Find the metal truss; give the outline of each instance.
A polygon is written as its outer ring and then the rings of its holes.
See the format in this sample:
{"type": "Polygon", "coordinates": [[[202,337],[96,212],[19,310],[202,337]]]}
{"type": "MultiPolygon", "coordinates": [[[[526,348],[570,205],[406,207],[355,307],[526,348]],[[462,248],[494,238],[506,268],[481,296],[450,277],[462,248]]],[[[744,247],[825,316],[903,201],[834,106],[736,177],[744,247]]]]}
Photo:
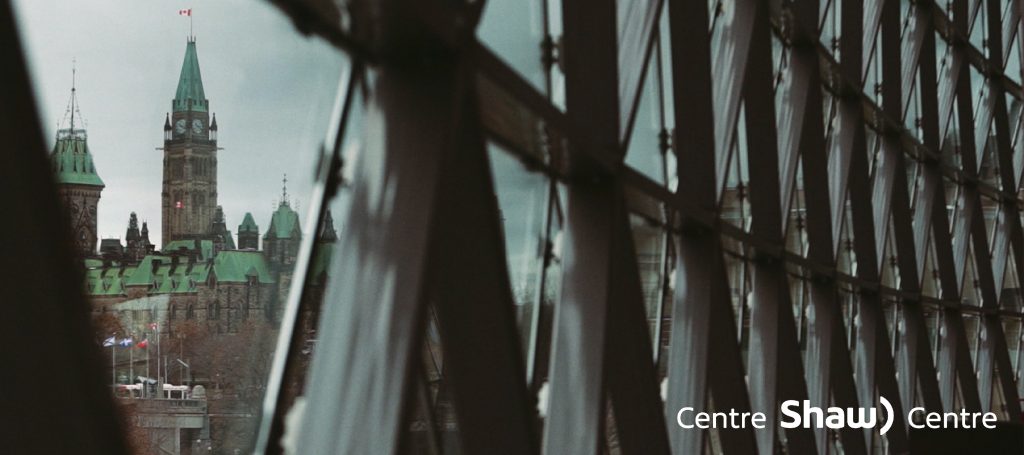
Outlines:
{"type": "MultiPolygon", "coordinates": [[[[332,2],[274,0],[304,30],[318,34],[368,65],[345,90],[364,90],[362,149],[351,184],[352,203],[320,319],[320,337],[305,387],[309,402],[298,440],[300,453],[403,453],[413,451],[408,422],[416,415],[427,415],[432,450],[441,451],[447,433],[464,453],[776,453],[906,453],[909,449],[907,410],[920,406],[930,411],[994,411],[1007,420],[1020,421],[1021,272],[1024,266],[1020,187],[1024,174],[1020,106],[1021,2],[993,0],[909,1],[653,0],[544,0],[544,87],[539,87],[475,37],[484,3],[355,0],[342,12],[332,2]],[[544,279],[527,330],[518,327],[487,143],[496,143],[550,181],[545,239],[552,242],[553,217],[561,220],[560,295],[553,314],[543,314],[544,279]],[[894,403],[897,422],[884,438],[875,430],[682,430],[674,425],[677,408],[766,412],[770,428],[777,428],[780,401],[808,399],[814,406],[874,406],[880,395],[894,403]],[[659,81],[663,175],[654,177],[629,165],[636,125],[645,83],[659,81]],[[651,318],[631,220],[638,216],[668,240],[656,269],[675,276],[659,286],[651,318]],[[427,405],[421,352],[425,333],[436,325],[444,357],[441,391],[451,411],[427,405]],[[546,11],[560,7],[560,34],[550,30],[546,11]],[[536,411],[538,392],[545,382],[548,406],[536,411]],[[551,318],[551,336],[541,334],[544,318],[551,318]],[[551,85],[564,84],[564,100],[551,85]]],[[[287,406],[273,389],[267,400],[261,449],[275,454],[287,406]]],[[[281,381],[291,344],[283,343],[272,380],[281,381]]],[[[288,305],[292,315],[302,303],[298,284],[288,305]]]]}

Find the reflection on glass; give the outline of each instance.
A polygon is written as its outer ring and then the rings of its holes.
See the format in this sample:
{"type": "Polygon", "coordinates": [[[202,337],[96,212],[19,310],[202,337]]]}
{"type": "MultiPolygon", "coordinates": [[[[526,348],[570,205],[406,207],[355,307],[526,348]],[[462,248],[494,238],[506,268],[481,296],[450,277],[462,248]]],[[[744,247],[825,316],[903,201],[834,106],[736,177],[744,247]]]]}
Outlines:
{"type": "Polygon", "coordinates": [[[492,144],[488,148],[499,206],[507,260],[521,343],[525,357],[528,383],[534,393],[538,393],[546,380],[554,307],[560,292],[561,270],[561,233],[564,202],[558,186],[542,174],[529,171],[511,155],[492,144]]]}
{"type": "Polygon", "coordinates": [[[658,336],[658,317],[665,302],[666,295],[665,270],[665,263],[667,259],[667,249],[666,234],[662,228],[636,215],[631,215],[630,223],[637,261],[637,266],[642,292],[649,333],[653,337],[658,336]]]}
{"type": "Polygon", "coordinates": [[[530,172],[512,156],[492,145],[489,150],[501,217],[506,246],[506,254],[514,302],[516,306],[517,321],[522,329],[521,336],[523,341],[528,340],[530,324],[541,282],[541,274],[546,247],[545,230],[548,185],[546,177],[542,174],[530,172]]]}

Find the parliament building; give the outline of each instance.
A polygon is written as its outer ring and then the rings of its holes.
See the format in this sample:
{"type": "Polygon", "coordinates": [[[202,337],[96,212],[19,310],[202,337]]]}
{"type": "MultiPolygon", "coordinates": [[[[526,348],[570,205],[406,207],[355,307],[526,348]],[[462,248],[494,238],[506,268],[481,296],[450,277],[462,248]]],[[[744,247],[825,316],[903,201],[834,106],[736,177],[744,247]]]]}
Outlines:
{"type": "MultiPolygon", "coordinates": [[[[203,386],[210,408],[200,428],[158,428],[139,419],[137,426],[146,428],[139,444],[180,454],[211,448],[219,452],[246,446],[254,418],[209,418],[209,414],[256,415],[264,383],[277,327],[289,289],[302,234],[298,215],[289,202],[286,188],[263,233],[251,213],[246,213],[237,228],[237,242],[218,202],[218,125],[204,91],[195,40],[189,38],[172,107],[163,122],[161,219],[162,244],[159,248],[149,240],[149,224],[130,212],[124,239],[102,239],[97,247],[97,209],[104,186],[88,147],[86,130],[75,126],[77,110],[74,86],[71,94],[70,124],[59,130],[51,156],[60,195],[71,223],[74,242],[86,268],[86,293],[91,299],[98,340],[114,335],[119,339],[146,340],[147,349],[111,350],[114,386],[133,384],[145,378],[171,383],[203,386]],[[190,366],[187,370],[156,354],[154,343],[162,338],[164,350],[190,366]],[[154,365],[163,362],[163,372],[154,365]]],[[[316,233],[319,246],[310,266],[313,280],[307,282],[307,297],[320,300],[330,251],[337,235],[329,212],[316,233]]],[[[308,345],[312,346],[314,314],[301,314],[308,345]]]]}

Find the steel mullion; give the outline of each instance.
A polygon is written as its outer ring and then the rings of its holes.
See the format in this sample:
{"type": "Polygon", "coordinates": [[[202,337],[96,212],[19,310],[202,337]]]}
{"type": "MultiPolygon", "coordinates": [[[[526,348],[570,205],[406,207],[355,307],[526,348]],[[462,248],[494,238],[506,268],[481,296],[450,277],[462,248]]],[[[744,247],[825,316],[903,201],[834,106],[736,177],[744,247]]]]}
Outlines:
{"type": "MultiPolygon", "coordinates": [[[[974,246],[975,272],[981,288],[983,307],[998,305],[991,260],[988,250],[988,241],[982,210],[976,210],[973,222],[972,237],[974,246]]],[[[994,355],[992,348],[991,338],[996,333],[989,333],[984,338],[983,349],[979,349],[975,358],[977,364],[976,373],[978,377],[978,394],[982,411],[988,411],[991,403],[992,379],[994,364],[994,355]]],[[[990,331],[988,322],[992,316],[981,315],[983,324],[979,324],[979,329],[983,334],[990,331]]],[[[981,205],[980,196],[976,196],[975,203],[981,205]]],[[[1002,337],[1002,330],[998,329],[998,335],[1002,337]]]]}
{"type": "MultiPolygon", "coordinates": [[[[945,410],[953,410],[957,369],[965,354],[956,340],[962,331],[961,315],[957,308],[945,308],[941,310],[940,335],[935,342],[939,350],[936,361],[939,390],[945,410]]],[[[956,271],[952,241],[945,206],[945,198],[943,192],[936,192],[934,196],[936,200],[931,222],[934,248],[939,272],[943,299],[959,302],[960,290],[960,278],[956,271]]]]}
{"type": "MultiPolygon", "coordinates": [[[[888,371],[894,371],[885,328],[885,321],[879,294],[871,292],[862,292],[858,297],[857,304],[858,312],[856,328],[855,375],[857,382],[859,401],[863,403],[874,403],[876,392],[884,396],[894,397],[900,395],[894,383],[883,376],[888,371]]],[[[869,197],[866,155],[863,150],[864,144],[863,132],[854,141],[851,164],[850,188],[854,234],[854,246],[858,261],[857,274],[862,278],[876,282],[879,276],[876,266],[873,213],[869,197]]],[[[906,436],[901,410],[902,406],[898,399],[892,404],[896,407],[894,429],[889,438],[897,451],[906,436]]],[[[865,442],[870,445],[872,430],[864,430],[865,442]]]]}
{"type": "Polygon", "coordinates": [[[904,32],[901,41],[902,49],[901,54],[901,118],[905,117],[909,105],[913,87],[915,83],[918,65],[924,44],[924,34],[932,33],[930,16],[931,12],[930,6],[922,3],[912,5],[914,18],[910,23],[910,28],[904,32]]]}
{"type": "MultiPolygon", "coordinates": [[[[986,349],[980,353],[982,367],[980,371],[982,387],[981,397],[991,397],[993,368],[998,368],[1001,385],[1010,415],[1019,417],[1020,409],[1013,378],[1010,373],[1012,369],[1000,318],[996,315],[981,315],[986,327],[984,340],[986,349]]],[[[1007,262],[1011,232],[1007,223],[1012,223],[1013,231],[1019,231],[1020,219],[1016,211],[1018,202],[1014,200],[1003,205],[1000,215],[1004,220],[993,235],[992,257],[982,256],[982,262],[988,262],[986,269],[982,271],[983,292],[986,296],[984,307],[999,309],[999,297],[1007,262]],[[998,269],[992,267],[993,260],[997,265],[998,269]]],[[[1005,99],[1001,85],[992,84],[992,120],[996,129],[995,146],[996,160],[1000,166],[1000,177],[1004,188],[1016,188],[1012,166],[1012,153],[1005,99]]],[[[996,68],[1004,69],[1003,30],[1000,20],[1001,13],[996,2],[990,0],[988,4],[989,20],[989,39],[991,54],[990,60],[996,68]]],[[[984,410],[991,406],[991,398],[986,398],[982,403],[984,410]]],[[[1011,21],[1016,20],[1020,17],[1011,13],[1011,21]]],[[[979,218],[980,226],[984,228],[984,221],[979,218]]]]}
{"type": "Polygon", "coordinates": [[[310,401],[305,414],[309,419],[299,430],[299,453],[398,453],[411,403],[409,399],[422,330],[423,298],[421,286],[425,284],[425,265],[429,241],[428,229],[409,230],[408,226],[428,226],[441,169],[440,154],[450,146],[461,93],[452,67],[435,63],[429,68],[419,68],[414,77],[408,74],[408,68],[380,67],[366,113],[366,152],[356,164],[349,221],[332,261],[340,272],[326,294],[316,354],[312,362],[306,390],[318,399],[310,401]],[[384,193],[389,195],[388,204],[380,203],[384,193]]]}
{"type": "MultiPolygon", "coordinates": [[[[867,0],[862,2],[854,3],[859,7],[864,8],[863,13],[856,12],[855,17],[847,18],[847,13],[854,12],[843,2],[843,15],[842,38],[851,33],[863,42],[848,44],[860,46],[855,49],[859,54],[857,61],[862,64],[857,79],[859,81],[864,81],[871,54],[874,50],[874,46],[881,23],[886,0],[867,0]],[[863,25],[859,24],[855,29],[847,29],[847,23],[851,20],[858,22],[863,21],[863,25]]],[[[850,54],[847,49],[841,49],[841,60],[846,60],[850,54]]],[[[851,46],[850,50],[854,50],[851,46]]],[[[852,68],[856,68],[855,64],[852,68]]]]}
{"type": "MultiPolygon", "coordinates": [[[[976,177],[978,166],[975,150],[973,106],[969,70],[967,63],[960,67],[961,75],[957,84],[956,108],[958,112],[959,124],[959,138],[962,164],[965,175],[976,177]]],[[[954,248],[958,285],[958,289],[963,289],[964,272],[966,267],[970,220],[973,216],[973,210],[977,207],[968,196],[968,191],[977,191],[960,184],[957,205],[962,210],[953,221],[954,248]]],[[[966,0],[957,0],[960,4],[966,0]]]]}
{"type": "MultiPolygon", "coordinates": [[[[857,260],[857,276],[867,280],[877,282],[878,274],[873,208],[870,199],[870,186],[862,111],[855,100],[840,98],[840,123],[845,126],[838,133],[848,139],[839,141],[840,147],[831,153],[844,155],[848,165],[848,188],[837,186],[844,196],[838,199],[833,195],[833,201],[841,206],[833,208],[834,212],[845,213],[845,195],[848,190],[852,211],[853,239],[857,260]]],[[[856,326],[854,372],[859,400],[862,404],[875,402],[876,387],[879,383],[878,365],[886,355],[879,355],[885,340],[884,327],[885,323],[881,308],[881,302],[877,293],[862,293],[857,298],[858,322],[856,326]]],[[[858,48],[861,39],[869,39],[862,34],[854,4],[843,2],[843,34],[841,44],[841,64],[846,75],[863,73],[861,62],[862,50],[858,48]]],[[[871,447],[871,429],[864,429],[863,434],[866,446],[871,447]]],[[[896,433],[903,432],[902,418],[897,411],[896,433]]],[[[875,21],[869,21],[867,30],[875,29],[875,21]]]]}
{"type": "MultiPolygon", "coordinates": [[[[900,301],[899,305],[903,318],[902,337],[905,345],[897,359],[901,396],[904,409],[910,409],[914,403],[915,390],[920,379],[923,398],[927,407],[934,410],[941,410],[941,403],[938,399],[933,360],[928,349],[927,329],[919,301],[915,302],[900,301]]],[[[919,285],[920,281],[916,273],[918,269],[913,252],[913,227],[910,221],[905,174],[898,171],[896,175],[893,216],[893,226],[903,290],[916,293],[920,291],[919,285]]],[[[893,336],[892,343],[896,343],[898,338],[893,336]]]]}
{"type": "Polygon", "coordinates": [[[610,211],[606,205],[611,193],[594,187],[586,188],[573,184],[568,191],[569,198],[566,228],[568,234],[563,265],[563,284],[562,297],[555,312],[549,384],[549,409],[545,427],[544,452],[564,454],[595,454],[604,445],[605,407],[605,380],[607,305],[609,301],[610,269],[610,258],[606,249],[613,239],[609,224],[610,211]]]}
{"type": "Polygon", "coordinates": [[[624,148],[628,147],[641,97],[645,77],[654,77],[647,74],[648,65],[655,48],[654,43],[659,31],[658,25],[665,0],[647,0],[648,4],[619,3],[619,7],[628,10],[618,12],[625,15],[625,26],[619,35],[618,44],[618,56],[619,84],[618,91],[620,115],[620,142],[624,148]],[[632,13],[641,13],[641,21],[632,20],[632,13]],[[641,56],[640,61],[636,61],[637,55],[641,56]]]}
{"type": "MultiPolygon", "coordinates": [[[[792,62],[796,65],[806,66],[808,92],[799,145],[803,171],[808,240],[810,245],[808,256],[811,260],[834,268],[834,253],[838,236],[833,236],[834,224],[830,207],[830,183],[825,145],[825,133],[820,119],[823,115],[821,81],[818,66],[817,36],[794,45],[792,62]]],[[[821,276],[811,278],[809,295],[812,315],[809,324],[806,359],[809,399],[813,405],[824,408],[833,405],[855,407],[859,405],[850,362],[850,353],[844,339],[845,330],[836,291],[837,282],[821,276]]],[[[843,446],[849,453],[867,453],[867,446],[860,430],[845,428],[840,430],[843,446]]],[[[818,30],[814,23],[816,2],[795,3],[798,18],[807,30],[818,30]]],[[[829,448],[828,433],[823,429],[815,432],[818,452],[825,453],[829,448]]]]}
{"type": "MultiPolygon", "coordinates": [[[[953,110],[956,109],[957,95],[961,77],[961,70],[965,68],[967,64],[964,60],[962,53],[953,43],[945,43],[950,56],[950,62],[945,75],[937,82],[941,90],[939,98],[939,121],[940,145],[944,145],[948,135],[949,129],[955,127],[953,124],[953,110]],[[949,81],[944,84],[943,81],[949,81]]],[[[937,39],[944,39],[940,37],[937,39]]]]}
{"type": "MultiPolygon", "coordinates": [[[[753,268],[748,371],[758,373],[749,375],[752,408],[766,413],[766,428],[776,429],[777,423],[776,410],[781,399],[803,400],[807,396],[790,300],[789,287],[784,262],[755,258],[753,268]]],[[[752,40],[743,93],[746,115],[759,121],[746,123],[749,157],[752,218],[751,235],[784,248],[779,196],[782,184],[779,180],[780,151],[777,147],[774,96],[772,85],[772,46],[769,11],[765,2],[759,2],[752,30],[752,40]]],[[[814,451],[814,437],[808,429],[787,430],[787,449],[795,453],[809,453],[814,451]]],[[[756,433],[760,453],[771,453],[776,445],[777,431],[760,431],[756,433]]]]}
{"type": "Polygon", "coordinates": [[[1005,63],[1010,58],[1009,53],[1012,52],[1012,42],[1017,36],[1021,18],[1018,9],[1013,7],[1014,2],[1010,1],[1008,5],[1006,13],[1011,17],[1001,17],[1002,35],[1002,43],[1001,64],[999,68],[1005,71],[1005,63]]]}
{"type": "Polygon", "coordinates": [[[828,177],[832,228],[832,248],[834,257],[839,257],[842,238],[841,232],[845,218],[849,175],[854,139],[858,133],[862,136],[864,126],[860,119],[861,109],[854,101],[836,98],[839,105],[836,112],[836,130],[828,141],[828,177]]]}
{"type": "MultiPolygon", "coordinates": [[[[834,266],[832,226],[829,204],[823,129],[820,119],[822,114],[822,94],[820,88],[820,75],[816,69],[817,60],[813,50],[803,47],[796,47],[793,51],[793,62],[816,65],[809,73],[807,85],[814,87],[807,94],[807,109],[804,117],[799,146],[803,169],[805,202],[807,217],[807,228],[809,247],[808,257],[817,262],[834,266]]],[[[809,399],[813,405],[825,408],[832,404],[831,394],[835,395],[837,404],[848,405],[857,403],[855,390],[843,388],[840,381],[832,379],[842,374],[839,370],[842,365],[849,371],[849,353],[843,339],[842,319],[836,297],[835,282],[818,278],[809,280],[811,317],[808,325],[806,363],[809,399]]],[[[851,429],[842,429],[844,445],[853,453],[865,453],[864,440],[851,429]]],[[[829,445],[827,430],[819,428],[816,432],[817,452],[825,454],[829,445]]]]}
{"type": "Polygon", "coordinates": [[[873,220],[875,257],[874,270],[881,271],[885,257],[884,253],[889,225],[889,217],[892,212],[892,201],[895,176],[897,172],[902,172],[905,180],[905,171],[901,165],[902,152],[898,145],[885,136],[879,137],[881,150],[876,159],[876,172],[871,184],[871,198],[873,213],[873,220]]]}
{"type": "MultiPolygon", "coordinates": [[[[733,14],[733,20],[726,24],[716,24],[716,29],[723,27],[720,39],[711,41],[711,45],[717,43],[717,47],[713,51],[710,67],[714,78],[712,84],[714,123],[714,139],[716,172],[716,197],[720,197],[724,190],[736,128],[739,119],[741,94],[751,42],[751,30],[758,2],[752,1],[736,2],[728,11],[733,14]]],[[[694,43],[678,44],[692,46],[694,43]]]]}
{"type": "MultiPolygon", "coordinates": [[[[677,286],[673,298],[671,327],[672,347],[669,351],[666,420],[674,421],[676,411],[683,405],[706,410],[708,393],[714,393],[716,406],[750,410],[736,340],[729,291],[720,242],[716,233],[696,225],[683,214],[684,229],[677,239],[677,286]],[[709,356],[715,354],[716,362],[709,362],[709,356]]],[[[675,197],[679,202],[715,214],[717,205],[715,132],[712,82],[708,8],[706,4],[684,0],[669,0],[674,104],[676,123],[688,127],[675,129],[679,184],[675,197]]],[[[705,449],[706,430],[680,431],[670,431],[670,441],[674,453],[699,453],[705,449]]],[[[723,443],[740,453],[756,450],[752,429],[723,430],[723,443]]]]}
{"type": "MultiPolygon", "coordinates": [[[[467,453],[537,453],[538,441],[534,429],[532,399],[525,380],[525,370],[514,310],[514,298],[509,279],[498,205],[483,137],[478,122],[478,104],[472,93],[468,93],[464,102],[464,112],[451,157],[445,160],[435,214],[428,268],[433,271],[430,294],[436,312],[444,355],[445,386],[450,387],[461,446],[467,453]],[[474,279],[469,281],[457,271],[462,268],[474,271],[474,279]],[[460,217],[476,213],[474,224],[462,222],[460,217]],[[503,409],[499,416],[493,414],[495,405],[503,409]],[[480,191],[466,191],[476,187],[480,191]]],[[[470,81],[468,68],[463,80],[470,81]]]]}
{"type": "Polygon", "coordinates": [[[608,306],[608,345],[606,352],[606,370],[608,393],[611,399],[620,446],[622,453],[666,454],[670,453],[666,423],[663,416],[662,403],[658,393],[657,368],[653,361],[643,295],[629,220],[621,186],[617,183],[614,188],[615,194],[610,202],[613,207],[611,219],[607,220],[611,225],[613,238],[609,247],[612,280],[608,306]]]}
{"type": "MultiPolygon", "coordinates": [[[[902,290],[918,293],[926,255],[929,220],[935,198],[931,197],[941,179],[933,166],[921,165],[919,172],[926,172],[924,194],[915,210],[919,235],[914,232],[911,219],[903,151],[897,151],[892,216],[898,253],[902,290]]],[[[898,302],[904,316],[903,321],[904,347],[897,358],[901,397],[904,409],[912,408],[919,379],[923,399],[927,408],[935,411],[942,410],[931,351],[928,347],[927,329],[920,302],[898,302]]],[[[901,106],[891,102],[895,88],[890,87],[884,99],[887,112],[899,111],[901,119],[905,118],[908,109],[907,105],[917,68],[921,67],[921,81],[934,81],[934,33],[932,29],[930,6],[919,4],[914,6],[913,34],[907,33],[901,36],[904,52],[886,59],[902,59],[901,72],[901,106]],[[930,65],[926,68],[917,64],[930,65]]],[[[920,114],[923,120],[924,142],[936,150],[938,141],[934,98],[936,94],[934,84],[925,84],[918,88],[920,96],[925,97],[920,114]]],[[[891,56],[894,38],[891,31],[889,36],[883,36],[883,44],[891,56]]],[[[893,74],[888,72],[883,82],[891,86],[893,74]]],[[[898,22],[899,15],[891,12],[894,17],[886,21],[898,22]]],[[[894,335],[892,342],[897,343],[899,339],[894,335]]],[[[889,27],[896,26],[887,22],[889,27]]]]}
{"type": "MultiPolygon", "coordinates": [[[[946,325],[947,335],[944,340],[946,350],[954,351],[956,375],[960,382],[964,408],[978,410],[981,406],[979,391],[977,387],[977,377],[970,359],[966,334],[964,330],[961,313],[957,310],[947,309],[946,325]]],[[[964,173],[971,178],[975,176],[980,162],[976,154],[975,127],[969,68],[969,63],[965,62],[961,67],[957,87],[957,106],[959,117],[960,146],[964,173]]],[[[955,241],[957,280],[961,291],[966,285],[965,276],[968,242],[980,232],[971,228],[974,219],[981,220],[980,201],[976,188],[961,184],[958,205],[963,209],[955,221],[954,233],[955,241]]],[[[955,14],[954,23],[957,29],[961,31],[966,30],[968,21],[964,14],[968,8],[965,0],[958,0],[954,5],[955,14]]],[[[976,274],[978,267],[977,258],[979,254],[986,254],[988,250],[982,222],[981,234],[985,246],[980,252],[974,248],[976,274]]],[[[948,401],[947,408],[952,407],[952,402],[948,401]]]]}
{"type": "MultiPolygon", "coordinates": [[[[549,385],[549,409],[544,430],[544,453],[594,455],[605,445],[606,403],[606,358],[608,309],[613,283],[610,248],[616,236],[610,224],[615,207],[607,204],[615,192],[608,183],[585,184],[575,181],[568,186],[568,202],[566,224],[566,250],[564,254],[562,296],[554,316],[549,385]]],[[[619,162],[619,97],[607,95],[618,92],[618,82],[615,3],[611,0],[586,3],[580,0],[563,2],[564,46],[563,66],[566,80],[566,112],[569,124],[573,127],[592,131],[592,147],[615,152],[615,159],[619,162]]],[[[575,142],[571,147],[578,150],[588,147],[575,142]]]]}
{"type": "MultiPolygon", "coordinates": [[[[816,55],[801,44],[790,49],[790,68],[785,86],[776,87],[776,90],[784,90],[789,101],[778,108],[776,113],[778,122],[780,161],[779,165],[780,199],[781,213],[788,214],[780,219],[782,233],[788,230],[790,208],[793,201],[793,195],[796,190],[795,176],[799,161],[799,148],[809,104],[816,99],[820,109],[821,98],[820,93],[819,72],[816,55]],[[813,92],[818,92],[816,97],[813,92]]],[[[820,124],[820,118],[813,119],[820,124]]]]}

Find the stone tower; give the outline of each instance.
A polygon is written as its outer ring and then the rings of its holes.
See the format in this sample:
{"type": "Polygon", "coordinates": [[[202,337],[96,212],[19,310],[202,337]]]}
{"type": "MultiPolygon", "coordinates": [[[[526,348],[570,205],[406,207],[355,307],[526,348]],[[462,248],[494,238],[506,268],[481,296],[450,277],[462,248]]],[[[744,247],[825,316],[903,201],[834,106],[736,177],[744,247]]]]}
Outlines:
{"type": "Polygon", "coordinates": [[[73,81],[68,113],[65,118],[67,127],[58,129],[55,145],[50,157],[56,176],[58,193],[67,211],[74,243],[79,254],[84,257],[96,256],[98,232],[97,227],[97,209],[101,193],[105,185],[98,175],[87,142],[87,132],[82,126],[76,95],[76,89],[73,81]]]}
{"type": "Polygon", "coordinates": [[[217,144],[216,129],[211,123],[208,101],[205,96],[194,39],[188,39],[186,50],[175,97],[172,102],[172,111],[165,120],[164,127],[162,209],[162,241],[164,245],[174,240],[212,238],[212,228],[217,206],[217,144]]]}
{"type": "Polygon", "coordinates": [[[124,260],[131,263],[136,263],[142,260],[151,250],[151,245],[148,236],[148,227],[145,222],[142,225],[142,230],[140,231],[136,212],[131,212],[128,226],[125,236],[126,243],[124,260]]]}
{"type": "Polygon", "coordinates": [[[251,213],[247,212],[244,216],[243,221],[238,227],[238,249],[247,249],[258,250],[259,234],[259,229],[251,213]]]}

